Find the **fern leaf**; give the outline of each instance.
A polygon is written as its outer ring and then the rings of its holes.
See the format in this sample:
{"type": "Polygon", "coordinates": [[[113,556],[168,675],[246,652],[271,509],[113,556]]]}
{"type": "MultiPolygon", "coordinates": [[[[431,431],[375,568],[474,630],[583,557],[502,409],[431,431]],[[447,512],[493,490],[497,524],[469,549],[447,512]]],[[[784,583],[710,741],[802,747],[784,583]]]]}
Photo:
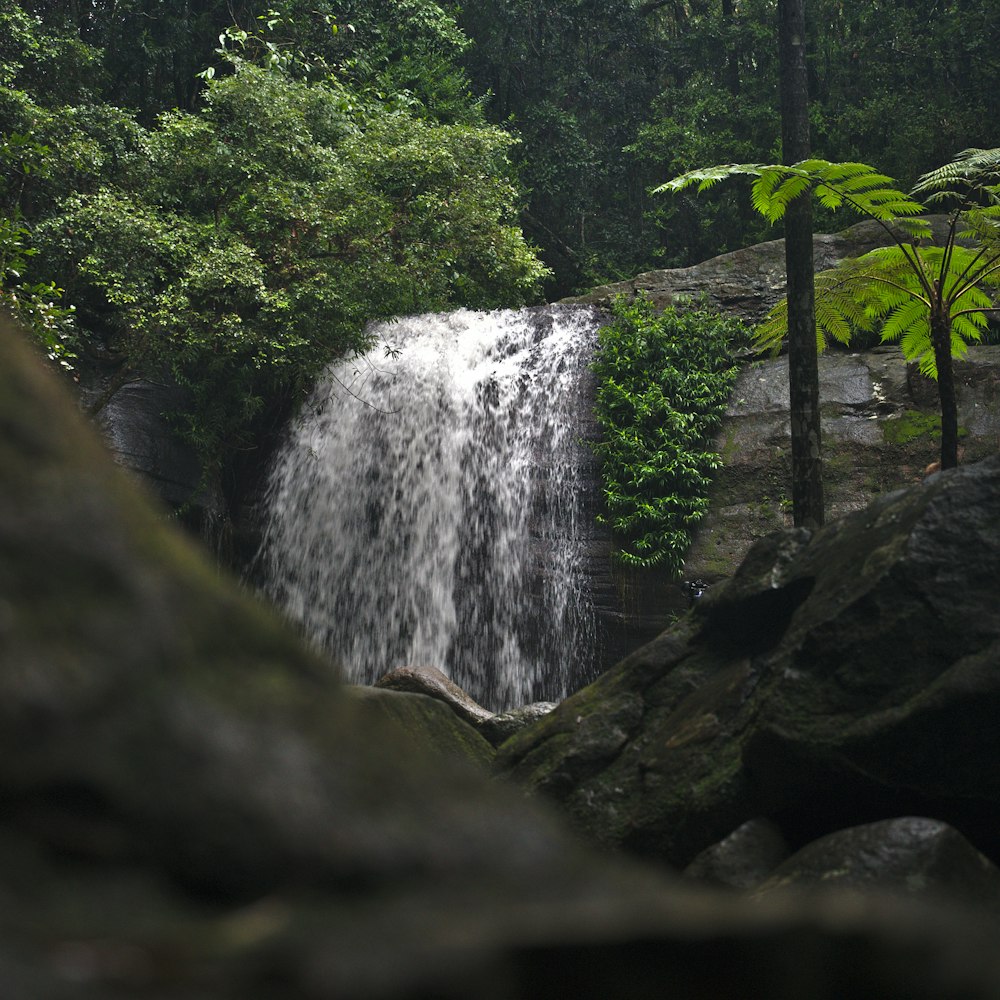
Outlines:
{"type": "Polygon", "coordinates": [[[768,210],[762,213],[772,223],[781,219],[792,201],[809,190],[813,183],[812,179],[808,176],[793,174],[784,177],[774,190],[768,210]]]}
{"type": "Polygon", "coordinates": [[[808,189],[813,184],[810,177],[794,168],[773,165],[764,170],[752,186],[751,198],[754,209],[772,223],[782,218],[790,201],[808,189]]]}
{"type": "Polygon", "coordinates": [[[930,222],[927,219],[911,218],[901,218],[894,220],[895,227],[913,239],[922,239],[930,237],[932,233],[930,222]]]}
{"type": "Polygon", "coordinates": [[[765,170],[754,182],[751,189],[751,201],[754,209],[760,214],[766,216],[775,188],[780,182],[783,174],[776,170],[765,170]]]}
{"type": "Polygon", "coordinates": [[[652,189],[652,193],[676,193],[684,190],[697,184],[699,193],[734,175],[758,175],[764,170],[769,168],[763,165],[750,163],[741,164],[725,164],[692,170],[670,180],[659,186],[652,189]]]}
{"type": "Polygon", "coordinates": [[[966,344],[971,343],[977,343],[981,342],[987,322],[981,311],[953,317],[952,326],[952,353],[955,358],[966,354],[966,344]],[[961,341],[961,355],[956,351],[961,341]]]}
{"type": "Polygon", "coordinates": [[[752,348],[759,353],[770,352],[773,356],[778,354],[786,336],[788,324],[787,315],[787,299],[783,299],[772,308],[763,322],[756,327],[752,340],[752,348]]]}
{"type": "Polygon", "coordinates": [[[923,303],[914,299],[910,299],[895,307],[886,319],[881,330],[880,337],[883,342],[892,342],[901,338],[909,331],[914,328],[929,330],[927,319],[927,310],[923,303]]]}
{"type": "Polygon", "coordinates": [[[838,303],[829,298],[823,298],[817,297],[815,304],[815,314],[818,337],[817,349],[821,352],[826,348],[826,337],[828,336],[841,343],[848,344],[854,331],[853,325],[843,311],[838,307],[838,303]]]}
{"type": "MultiPolygon", "coordinates": [[[[934,355],[930,339],[930,331],[929,324],[925,323],[913,324],[904,331],[900,339],[900,347],[905,358],[909,361],[917,361],[921,366],[921,370],[924,371],[924,364],[923,359],[929,354],[932,364],[934,359],[934,355]]],[[[936,377],[936,366],[931,377],[936,377]]]]}
{"type": "Polygon", "coordinates": [[[832,163],[824,159],[818,158],[810,158],[796,162],[790,169],[802,173],[817,176],[830,169],[842,165],[832,163]]]}
{"type": "Polygon", "coordinates": [[[950,163],[922,175],[912,189],[911,194],[922,198],[929,204],[951,199],[963,200],[974,190],[997,184],[1000,179],[1000,148],[985,149],[970,148],[958,153],[950,163]]]}
{"type": "Polygon", "coordinates": [[[916,358],[919,371],[925,376],[933,380],[937,381],[937,370],[936,359],[933,350],[929,349],[916,358]]]}
{"type": "MultiPolygon", "coordinates": [[[[894,179],[881,173],[868,171],[864,172],[859,171],[840,177],[835,174],[822,178],[826,184],[835,182],[838,189],[847,192],[883,189],[891,188],[895,183],[894,179]]],[[[865,166],[863,165],[851,165],[855,166],[865,166]]]]}

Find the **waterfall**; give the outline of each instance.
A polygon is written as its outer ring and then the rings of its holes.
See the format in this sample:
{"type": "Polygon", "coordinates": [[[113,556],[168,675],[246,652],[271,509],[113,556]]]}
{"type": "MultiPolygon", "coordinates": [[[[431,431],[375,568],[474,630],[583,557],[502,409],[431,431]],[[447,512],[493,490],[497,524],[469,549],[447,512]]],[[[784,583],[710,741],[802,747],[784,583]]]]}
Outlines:
{"type": "Polygon", "coordinates": [[[497,710],[538,699],[557,700],[593,676],[595,633],[593,601],[584,580],[585,544],[594,517],[581,494],[585,469],[594,462],[582,437],[590,422],[589,362],[596,342],[597,314],[583,307],[553,306],[515,311],[459,312],[402,318],[372,329],[383,348],[329,369],[306,404],[272,470],[266,492],[263,558],[266,591],[317,645],[331,652],[354,682],[367,683],[402,665],[438,667],[485,706],[497,710]]]}

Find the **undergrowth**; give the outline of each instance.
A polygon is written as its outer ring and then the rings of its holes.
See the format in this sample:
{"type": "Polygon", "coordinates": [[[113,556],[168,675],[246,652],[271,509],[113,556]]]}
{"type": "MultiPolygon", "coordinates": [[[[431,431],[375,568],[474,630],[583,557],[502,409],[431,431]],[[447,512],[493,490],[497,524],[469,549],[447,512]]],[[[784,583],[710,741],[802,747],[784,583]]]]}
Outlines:
{"type": "Polygon", "coordinates": [[[719,425],[738,371],[735,355],[750,342],[750,329],[740,321],[688,303],[657,313],[648,298],[620,299],[613,304],[613,321],[600,330],[598,351],[593,366],[598,379],[595,413],[603,435],[593,446],[602,460],[606,512],[600,519],[611,526],[618,542],[617,559],[626,564],[643,567],[662,566],[676,576],[681,573],[694,526],[706,513],[712,472],[722,464],[719,454],[712,448],[712,436],[719,425]]]}

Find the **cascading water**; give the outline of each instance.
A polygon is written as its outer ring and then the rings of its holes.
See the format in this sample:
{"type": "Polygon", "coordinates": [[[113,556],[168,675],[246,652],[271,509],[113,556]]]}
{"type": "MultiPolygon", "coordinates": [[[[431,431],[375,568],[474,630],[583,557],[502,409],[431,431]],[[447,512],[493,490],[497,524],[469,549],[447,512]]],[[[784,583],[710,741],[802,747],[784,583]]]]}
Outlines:
{"type": "Polygon", "coordinates": [[[480,702],[497,710],[538,699],[559,699],[592,674],[595,651],[594,608],[583,578],[584,544],[593,517],[582,508],[581,470],[593,461],[581,436],[589,423],[588,365],[596,342],[597,314],[583,307],[547,307],[486,313],[465,312],[404,318],[376,328],[375,335],[394,348],[331,368],[313,392],[271,474],[265,503],[264,590],[299,623],[310,640],[334,654],[353,681],[367,683],[402,665],[437,666],[480,702]]]}

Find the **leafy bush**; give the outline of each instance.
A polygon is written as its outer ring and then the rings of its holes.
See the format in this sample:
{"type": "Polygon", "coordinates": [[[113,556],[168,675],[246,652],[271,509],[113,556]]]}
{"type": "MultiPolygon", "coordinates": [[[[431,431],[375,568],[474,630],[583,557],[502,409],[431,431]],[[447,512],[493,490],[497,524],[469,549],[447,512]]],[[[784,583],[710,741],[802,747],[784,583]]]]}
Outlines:
{"type": "Polygon", "coordinates": [[[670,308],[658,315],[649,299],[618,299],[613,306],[614,320],[600,331],[598,352],[593,367],[599,381],[595,411],[604,436],[594,447],[602,461],[607,514],[602,518],[619,537],[618,559],[627,564],[644,567],[662,565],[676,575],[681,572],[693,527],[706,513],[711,472],[720,466],[720,456],[711,449],[712,435],[719,424],[738,370],[734,362],[735,351],[749,342],[750,330],[739,321],[701,308],[670,308]]]}
{"type": "Polygon", "coordinates": [[[34,227],[39,262],[61,278],[83,326],[100,332],[121,360],[121,373],[168,373],[191,390],[191,408],[178,416],[180,428],[210,470],[251,439],[253,419],[267,400],[292,398],[308,385],[331,358],[369,346],[364,326],[370,319],[461,306],[487,308],[524,302],[546,272],[519,231],[510,224],[518,203],[508,161],[509,136],[494,127],[440,124],[361,99],[333,79],[312,84],[244,62],[234,74],[209,80],[199,112],[172,111],[139,137],[145,152],[110,181],[64,197],[57,211],[34,227]]]}

